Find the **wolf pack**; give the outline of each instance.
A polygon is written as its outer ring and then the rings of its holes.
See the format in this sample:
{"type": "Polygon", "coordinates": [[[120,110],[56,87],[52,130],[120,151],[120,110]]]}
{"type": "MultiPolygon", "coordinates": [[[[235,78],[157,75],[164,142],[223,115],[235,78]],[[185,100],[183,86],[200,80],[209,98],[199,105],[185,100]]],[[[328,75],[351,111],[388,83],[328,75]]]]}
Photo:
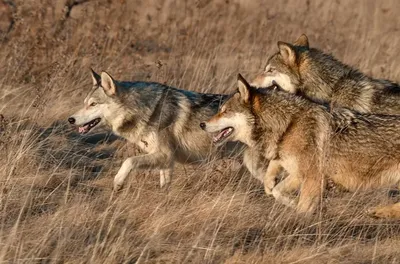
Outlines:
{"type": "MultiPolygon", "coordinates": [[[[266,194],[304,216],[312,215],[322,203],[328,180],[349,191],[399,187],[400,181],[400,89],[399,84],[386,80],[373,78],[341,62],[325,52],[310,46],[307,36],[303,34],[294,43],[278,42],[278,49],[268,60],[265,68],[254,80],[249,82],[239,74],[232,94],[207,94],[184,90],[153,82],[128,82],[114,80],[106,71],[99,74],[91,70],[92,88],[84,100],[84,107],[68,118],[68,122],[78,127],[79,133],[85,134],[100,126],[106,126],[115,134],[138,146],[145,154],[126,158],[114,179],[114,191],[120,190],[132,170],[156,169],[160,171],[160,187],[165,188],[170,185],[175,164],[206,164],[212,160],[230,158],[236,159],[257,179],[263,183],[266,194]]],[[[400,218],[400,203],[369,208],[368,215],[380,218],[400,218]]]]}

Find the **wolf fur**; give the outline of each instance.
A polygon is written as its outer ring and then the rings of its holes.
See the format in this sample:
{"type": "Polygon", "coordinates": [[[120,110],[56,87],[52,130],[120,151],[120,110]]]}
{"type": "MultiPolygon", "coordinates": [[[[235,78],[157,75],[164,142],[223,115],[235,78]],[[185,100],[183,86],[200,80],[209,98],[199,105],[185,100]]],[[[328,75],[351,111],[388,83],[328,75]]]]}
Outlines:
{"type": "Polygon", "coordinates": [[[333,57],[315,48],[310,48],[308,39],[306,35],[302,35],[292,44],[279,41],[278,46],[279,51],[269,58],[265,70],[254,79],[252,85],[258,87],[269,87],[275,82],[285,90],[294,93],[300,94],[314,101],[321,103],[328,103],[332,107],[345,107],[363,113],[386,114],[400,114],[400,89],[399,84],[386,80],[373,78],[364,74],[358,70],[344,64],[333,57]]]}
{"type": "MultiPolygon", "coordinates": [[[[227,157],[242,157],[244,146],[240,143],[229,143],[220,145],[216,147],[207,133],[200,129],[199,124],[202,120],[208,119],[215,114],[222,103],[229,96],[218,94],[205,94],[181,90],[157,83],[143,82],[122,82],[116,81],[108,74],[104,72],[100,76],[92,70],[93,87],[84,100],[84,107],[68,119],[70,123],[79,126],[79,131],[84,134],[101,125],[105,125],[117,135],[122,137],[135,144],[146,153],[145,155],[130,157],[125,160],[114,179],[114,189],[119,190],[132,169],[160,169],[160,187],[170,184],[175,162],[182,163],[191,163],[206,162],[212,159],[227,157]]],[[[263,179],[262,172],[266,170],[267,163],[259,161],[253,157],[251,152],[246,151],[243,158],[246,166],[255,178],[263,179]]]]}
{"type": "Polygon", "coordinates": [[[302,97],[290,93],[277,86],[266,89],[258,89],[249,85],[243,77],[239,76],[238,81],[238,92],[231,96],[223,105],[220,111],[205,124],[204,129],[211,134],[228,127],[233,131],[227,140],[241,141],[250,148],[258,150],[258,154],[271,161],[264,182],[273,182],[276,172],[283,168],[288,172],[288,176],[271,189],[273,196],[279,201],[291,207],[296,207],[297,211],[303,213],[312,213],[316,208],[324,191],[326,176],[336,183],[351,191],[375,188],[394,185],[400,183],[400,116],[363,114],[344,108],[332,108],[328,105],[321,105],[302,97]],[[300,191],[298,203],[291,199],[288,193],[296,190],[300,191]]]}

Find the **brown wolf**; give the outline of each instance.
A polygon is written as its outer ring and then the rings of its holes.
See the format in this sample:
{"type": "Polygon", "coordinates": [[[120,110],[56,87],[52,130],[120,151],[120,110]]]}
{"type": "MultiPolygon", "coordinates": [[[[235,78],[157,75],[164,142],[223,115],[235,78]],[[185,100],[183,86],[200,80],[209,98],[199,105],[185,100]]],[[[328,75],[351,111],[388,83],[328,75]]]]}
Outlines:
{"type": "Polygon", "coordinates": [[[239,75],[238,82],[238,91],[225,102],[218,113],[203,125],[204,129],[210,133],[216,133],[227,128],[232,132],[224,140],[237,140],[242,142],[253,149],[257,149],[262,156],[271,161],[266,176],[265,182],[269,182],[274,179],[277,170],[283,168],[290,174],[272,189],[273,196],[279,201],[289,206],[296,207],[298,212],[311,213],[316,209],[325,186],[326,177],[351,191],[374,188],[398,184],[400,180],[400,116],[391,116],[364,114],[344,108],[331,108],[327,105],[319,104],[300,96],[289,93],[277,86],[266,89],[258,89],[249,85],[244,78],[239,75]],[[300,196],[297,205],[286,193],[300,189],[300,196]]]}
{"type": "Polygon", "coordinates": [[[253,86],[260,87],[266,87],[270,86],[275,82],[285,90],[294,93],[300,94],[312,100],[317,102],[330,104],[332,106],[343,107],[355,110],[362,113],[387,114],[400,114],[400,88],[398,84],[387,80],[377,79],[370,77],[355,69],[342,63],[333,57],[317,49],[309,47],[309,42],[306,35],[302,35],[292,44],[279,41],[278,44],[279,51],[270,57],[265,68],[264,72],[257,76],[252,83],[253,86]]]}

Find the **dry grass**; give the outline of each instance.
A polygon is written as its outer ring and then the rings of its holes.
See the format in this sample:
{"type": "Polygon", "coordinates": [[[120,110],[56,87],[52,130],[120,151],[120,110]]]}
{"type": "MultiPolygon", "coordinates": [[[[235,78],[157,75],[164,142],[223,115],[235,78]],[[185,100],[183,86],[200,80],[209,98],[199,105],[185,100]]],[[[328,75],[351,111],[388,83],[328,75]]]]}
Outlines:
{"type": "Polygon", "coordinates": [[[374,76],[399,81],[400,7],[397,0],[377,2],[373,1],[265,1],[201,0],[192,2],[165,0],[138,1],[122,0],[117,1],[95,0],[82,1],[42,0],[3,0],[0,4],[0,152],[0,261],[10,263],[273,263],[399,263],[400,223],[369,219],[364,213],[365,208],[397,200],[387,196],[387,190],[354,194],[330,190],[324,207],[316,216],[308,220],[297,217],[293,212],[263,194],[262,185],[248,175],[239,175],[236,162],[230,160],[212,163],[202,167],[179,166],[170,191],[159,191],[157,172],[133,172],[125,189],[117,195],[111,193],[112,179],[124,157],[135,153],[135,149],[124,141],[104,134],[80,137],[65,122],[66,117],[82,105],[82,100],[90,85],[88,69],[107,70],[117,79],[132,80],[152,80],[191,90],[219,93],[231,92],[238,71],[251,78],[261,69],[267,57],[276,51],[276,40],[292,41],[303,32],[308,34],[312,45],[322,49],[374,76]]]}

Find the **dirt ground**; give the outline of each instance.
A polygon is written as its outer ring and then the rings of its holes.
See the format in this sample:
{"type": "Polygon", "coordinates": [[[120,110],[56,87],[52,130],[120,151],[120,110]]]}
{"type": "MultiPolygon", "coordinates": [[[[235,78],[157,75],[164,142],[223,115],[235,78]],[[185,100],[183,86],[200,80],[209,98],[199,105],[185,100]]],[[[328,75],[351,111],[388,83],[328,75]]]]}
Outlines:
{"type": "Polygon", "coordinates": [[[335,189],[329,192],[321,210],[312,219],[304,219],[264,194],[262,185],[248,174],[240,175],[236,161],[226,160],[199,166],[178,166],[170,190],[160,190],[157,171],[132,172],[124,189],[116,195],[112,190],[112,179],[124,159],[138,151],[122,139],[100,132],[94,135],[81,136],[67,124],[66,118],[83,105],[84,96],[92,86],[88,68],[107,71],[118,80],[154,81],[189,90],[217,93],[229,93],[233,91],[238,71],[251,80],[263,67],[268,57],[277,51],[276,41],[280,40],[292,42],[304,32],[309,36],[310,45],[321,49],[375,77],[400,81],[400,2],[396,0],[378,1],[337,1],[289,0],[282,1],[208,0],[189,1],[157,0],[1,0],[0,5],[0,261],[7,263],[331,263],[400,263],[400,222],[370,219],[364,212],[367,208],[400,200],[397,196],[390,196],[387,189],[370,192],[350,193],[335,189]]]}

